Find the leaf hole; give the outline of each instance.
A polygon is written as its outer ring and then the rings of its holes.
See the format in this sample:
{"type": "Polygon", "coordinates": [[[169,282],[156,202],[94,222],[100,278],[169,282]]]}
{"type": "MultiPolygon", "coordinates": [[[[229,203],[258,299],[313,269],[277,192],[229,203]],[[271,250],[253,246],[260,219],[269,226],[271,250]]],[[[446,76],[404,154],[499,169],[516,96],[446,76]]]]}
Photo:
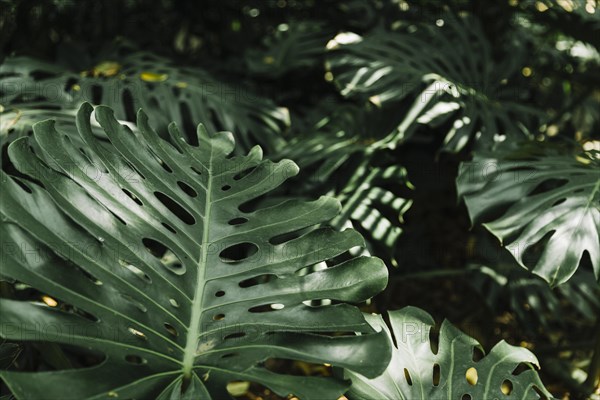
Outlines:
{"type": "Polygon", "coordinates": [[[470,394],[464,394],[461,398],[461,400],[472,400],[472,398],[470,394]]]}
{"type": "Polygon", "coordinates": [[[477,362],[481,360],[484,356],[484,353],[482,349],[478,347],[473,347],[472,356],[472,361],[477,362]]]}
{"type": "Polygon", "coordinates": [[[190,168],[192,171],[198,175],[202,175],[202,172],[200,170],[193,166],[190,167],[190,168]]]}
{"type": "Polygon", "coordinates": [[[147,340],[147,339],[146,335],[142,332],[134,328],[130,327],[128,329],[129,332],[138,338],[139,338],[143,340],[147,340]]]}
{"type": "Polygon", "coordinates": [[[121,296],[122,298],[130,303],[143,313],[147,312],[147,308],[140,302],[136,300],[132,297],[126,294],[123,294],[122,292],[121,296]]]}
{"type": "Polygon", "coordinates": [[[91,281],[94,285],[101,286],[103,285],[103,282],[84,269],[82,268],[77,268],[85,277],[91,281]]]}
{"type": "Polygon", "coordinates": [[[89,164],[93,164],[93,163],[90,157],[84,148],[80,147],[79,150],[81,153],[85,158],[88,162],[89,164]]]}
{"type": "Polygon", "coordinates": [[[563,186],[568,183],[568,179],[562,179],[550,178],[552,179],[547,179],[539,183],[534,189],[534,190],[527,194],[531,196],[554,190],[563,186]]]}
{"type": "Polygon", "coordinates": [[[238,210],[244,213],[250,213],[256,211],[258,208],[263,202],[267,197],[265,194],[263,194],[247,201],[238,206],[238,210]]]}
{"type": "Polygon", "coordinates": [[[225,317],[225,315],[223,314],[217,314],[213,316],[213,320],[218,321],[220,321],[224,319],[225,317]]]}
{"type": "Polygon", "coordinates": [[[559,199],[552,204],[552,207],[558,206],[559,205],[565,202],[566,202],[567,199],[566,198],[563,198],[559,199]]]}
{"type": "Polygon", "coordinates": [[[465,377],[470,386],[474,386],[477,384],[478,380],[478,375],[477,370],[473,367],[472,367],[466,370],[465,377]]]}
{"type": "Polygon", "coordinates": [[[222,359],[234,357],[238,355],[238,353],[229,353],[227,354],[226,354],[221,357],[222,359]]]}
{"type": "Polygon", "coordinates": [[[407,368],[404,368],[404,375],[408,385],[411,386],[412,386],[412,379],[410,374],[407,368]]]}
{"type": "Polygon", "coordinates": [[[229,185],[225,185],[221,187],[222,192],[223,191],[227,191],[231,189],[231,186],[229,185]]]}
{"type": "Polygon", "coordinates": [[[143,206],[143,204],[141,200],[136,196],[128,190],[124,188],[122,188],[122,191],[132,200],[137,204],[140,206],[143,206]]]}
{"type": "Polygon", "coordinates": [[[160,259],[166,252],[168,250],[166,246],[159,242],[153,239],[149,238],[144,238],[143,237],[142,242],[145,247],[147,251],[155,257],[160,259]]]}
{"type": "Polygon", "coordinates": [[[240,217],[229,220],[228,223],[230,225],[240,225],[245,223],[248,222],[248,219],[243,217],[240,217]]]}
{"type": "Polygon", "coordinates": [[[126,361],[132,364],[138,365],[142,365],[147,363],[147,360],[139,356],[129,354],[131,355],[126,355],[125,358],[126,361]]]}
{"type": "Polygon", "coordinates": [[[282,304],[266,304],[264,305],[256,306],[249,309],[248,311],[252,313],[258,313],[271,312],[279,310],[284,308],[285,306],[282,304]]]}
{"type": "Polygon", "coordinates": [[[326,263],[325,262],[321,262],[316,264],[306,266],[299,269],[293,273],[297,276],[305,276],[328,268],[326,263]]]}
{"type": "Polygon", "coordinates": [[[173,171],[166,162],[159,157],[151,151],[152,154],[155,158],[157,162],[165,171],[169,173],[173,173],[173,171]]]}
{"type": "Polygon", "coordinates": [[[167,250],[161,259],[162,265],[170,271],[177,275],[182,275],[186,272],[186,268],[176,254],[171,251],[172,250],[167,250]]]}
{"type": "Polygon", "coordinates": [[[151,278],[140,269],[124,260],[120,259],[119,260],[119,264],[131,272],[136,276],[141,279],[146,283],[150,284],[152,282],[151,278]]]}
{"type": "Polygon", "coordinates": [[[233,263],[241,261],[250,257],[254,255],[258,252],[258,246],[252,243],[248,242],[244,242],[229,247],[223,250],[219,255],[222,262],[229,263],[233,263]]]}
{"type": "Polygon", "coordinates": [[[164,222],[161,222],[162,226],[164,227],[171,232],[175,234],[177,234],[177,231],[172,227],[168,224],[164,222]]]}
{"type": "Polygon", "coordinates": [[[96,323],[100,322],[100,318],[96,317],[96,316],[85,311],[81,309],[74,309],[75,313],[92,322],[96,323]]]}
{"type": "Polygon", "coordinates": [[[154,194],[158,200],[176,216],[183,222],[189,225],[193,225],[196,223],[195,219],[191,213],[190,213],[183,207],[177,202],[167,195],[157,191],[154,194]]]}
{"type": "Polygon", "coordinates": [[[440,382],[441,372],[440,365],[436,363],[433,367],[433,371],[432,382],[434,386],[438,386],[440,382]]]}
{"type": "Polygon", "coordinates": [[[234,176],[233,179],[237,181],[242,179],[247,176],[253,171],[256,169],[256,166],[254,166],[243,170],[234,176]]]}
{"type": "Polygon", "coordinates": [[[183,191],[189,196],[193,198],[197,197],[198,194],[197,193],[191,186],[184,182],[180,181],[177,182],[178,185],[181,189],[183,191]]]}
{"type": "Polygon", "coordinates": [[[30,194],[33,193],[32,189],[21,180],[22,179],[13,178],[13,180],[21,189],[30,194]]]}
{"type": "Polygon", "coordinates": [[[508,396],[509,395],[512,393],[513,389],[513,385],[511,381],[509,380],[504,380],[501,385],[501,390],[503,394],[508,396]]]}
{"type": "Polygon", "coordinates": [[[110,214],[112,214],[114,218],[118,220],[121,224],[126,225],[127,225],[126,221],[124,220],[115,213],[113,211],[109,210],[108,210],[110,214]]]}
{"type": "Polygon", "coordinates": [[[178,331],[172,325],[168,323],[164,323],[164,326],[168,333],[174,337],[177,337],[178,335],[178,331]]]}
{"type": "Polygon", "coordinates": [[[437,355],[439,347],[439,333],[436,329],[431,329],[429,332],[429,341],[431,352],[435,355],[437,355]]]}
{"type": "Polygon", "coordinates": [[[244,337],[247,334],[244,332],[236,332],[225,336],[224,339],[225,340],[235,339],[244,337]]]}
{"type": "Polygon", "coordinates": [[[520,363],[513,371],[512,374],[513,376],[517,376],[524,372],[528,371],[532,369],[529,364],[524,363],[520,363]]]}
{"type": "Polygon", "coordinates": [[[215,297],[223,297],[225,295],[225,291],[221,290],[220,290],[215,293],[215,297]]]}
{"type": "Polygon", "coordinates": [[[273,245],[277,245],[285,243],[293,240],[296,239],[301,236],[301,232],[299,231],[295,231],[297,232],[287,232],[283,234],[275,236],[269,239],[269,243],[273,245]]]}
{"type": "Polygon", "coordinates": [[[251,287],[270,282],[271,281],[277,279],[277,276],[273,274],[263,274],[265,275],[261,275],[250,278],[239,282],[239,286],[243,288],[246,288],[251,287]]]}
{"type": "MultiPolygon", "coordinates": [[[[146,179],[146,177],[140,172],[138,168],[137,168],[127,160],[124,160],[125,163],[129,168],[143,179],[146,179]]],[[[136,180],[134,178],[133,181],[131,176],[127,176],[128,181],[131,182],[136,182],[136,180]]],[[[125,172],[128,173],[130,172],[125,172]]]]}

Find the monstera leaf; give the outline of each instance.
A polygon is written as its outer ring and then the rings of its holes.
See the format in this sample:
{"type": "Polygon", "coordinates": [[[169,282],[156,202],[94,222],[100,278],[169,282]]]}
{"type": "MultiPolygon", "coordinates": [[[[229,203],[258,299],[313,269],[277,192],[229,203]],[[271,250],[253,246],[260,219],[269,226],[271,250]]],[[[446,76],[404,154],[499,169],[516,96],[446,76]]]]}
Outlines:
{"type": "Polygon", "coordinates": [[[21,347],[19,344],[13,343],[4,342],[0,342],[0,368],[6,368],[10,366],[18,356],[21,351],[21,347]]]}
{"type": "Polygon", "coordinates": [[[482,350],[478,342],[453,326],[446,319],[440,328],[438,345],[434,345],[430,340],[430,332],[434,324],[433,318],[424,311],[411,306],[389,313],[390,329],[379,315],[371,316],[369,320],[374,327],[382,327],[388,334],[388,339],[394,346],[392,358],[387,370],[377,379],[369,379],[352,372],[345,373],[353,382],[350,392],[346,396],[351,400],[394,399],[425,399],[429,400],[446,399],[536,399],[553,397],[544,387],[533,367],[538,365],[536,357],[527,349],[510,345],[503,341],[499,342],[490,352],[480,360],[474,361],[474,349],[482,350]],[[522,363],[529,367],[523,372],[515,375],[515,371],[522,363]]]}
{"type": "Polygon", "coordinates": [[[300,192],[322,192],[336,197],[343,205],[342,212],[328,224],[339,230],[348,227],[354,227],[366,236],[370,247],[388,256],[394,264],[393,254],[395,242],[403,230],[400,226],[404,213],[410,208],[412,201],[402,196],[401,192],[412,189],[405,168],[398,165],[395,157],[382,153],[378,139],[364,135],[373,132],[368,130],[379,120],[358,107],[350,106],[343,106],[317,121],[314,126],[314,134],[294,137],[282,151],[277,154],[278,158],[288,157],[298,161],[306,177],[296,190],[300,192]]]}
{"type": "Polygon", "coordinates": [[[2,371],[0,375],[18,398],[53,399],[151,398],[166,399],[229,399],[225,388],[229,381],[257,381],[283,396],[291,393],[306,399],[336,398],[346,390],[349,383],[333,378],[291,376],[268,369],[268,359],[287,359],[334,364],[374,378],[384,369],[391,352],[383,332],[376,333],[352,303],[362,302],[384,289],[388,277],[384,263],[373,257],[348,257],[348,249],[365,244],[358,233],[349,229],[342,232],[317,227],[340,212],[340,202],[326,196],[310,202],[289,200],[256,209],[254,201],[299,171],[293,161],[263,162],[260,147],[255,147],[245,156],[232,156],[234,141],[229,133],[210,135],[199,125],[196,147],[184,142],[175,124],[169,126],[170,143],[157,136],[143,111],[138,113],[137,132],[119,124],[108,107],[98,106],[94,115],[111,142],[103,141],[92,134],[90,118],[92,107],[85,102],[77,115],[77,127],[85,146],[78,147],[49,120],[34,125],[39,154],[33,154],[26,138],[16,140],[9,147],[10,158],[21,173],[33,177],[35,182],[2,174],[2,273],[48,294],[67,307],[55,308],[30,302],[1,299],[1,338],[54,342],[102,357],[101,363],[80,368],[32,373],[2,371]],[[311,266],[328,262],[330,267],[313,272],[311,266]]]}
{"type": "Polygon", "coordinates": [[[492,153],[480,153],[475,155],[473,162],[462,163],[457,181],[458,195],[464,197],[472,222],[477,223],[488,221],[483,225],[497,237],[511,252],[520,265],[531,270],[554,286],[565,282],[574,274],[586,252],[589,256],[596,278],[600,279],[600,162],[595,154],[585,153],[577,157],[562,154],[552,148],[538,150],[504,151],[492,153]],[[541,248],[541,254],[537,258],[535,250],[541,248]]]}
{"type": "MultiPolygon", "coordinates": [[[[407,178],[406,170],[402,166],[394,165],[382,168],[370,167],[365,163],[354,171],[352,179],[336,197],[343,203],[342,212],[332,220],[331,225],[337,229],[341,229],[346,226],[355,226],[369,237],[369,241],[375,247],[379,246],[383,252],[393,253],[397,239],[402,232],[402,228],[398,225],[403,221],[403,216],[412,204],[411,200],[403,198],[390,189],[394,187],[412,187],[407,178]]],[[[393,264],[397,264],[396,260],[392,259],[393,264]]]]}
{"type": "Polygon", "coordinates": [[[251,72],[271,78],[278,78],[292,71],[298,71],[304,68],[311,68],[320,64],[322,69],[322,59],[325,53],[325,46],[328,40],[334,32],[323,23],[315,21],[301,21],[288,24],[281,24],[272,36],[267,36],[263,42],[262,48],[249,50],[246,56],[246,61],[251,72]]]}
{"type": "Polygon", "coordinates": [[[544,279],[522,268],[507,249],[502,249],[492,236],[487,234],[474,236],[474,257],[476,261],[468,266],[473,270],[468,282],[495,313],[508,309],[513,313],[521,328],[530,333],[553,330],[559,324],[565,327],[572,319],[593,324],[600,310],[600,287],[594,279],[593,272],[581,268],[565,283],[552,290],[544,279]]]}
{"type": "Polygon", "coordinates": [[[231,86],[199,68],[177,66],[166,59],[150,53],[124,47],[114,55],[114,61],[101,62],[89,71],[75,73],[55,65],[24,57],[7,58],[0,68],[0,103],[18,108],[20,103],[43,102],[50,108],[70,108],[76,110],[83,101],[99,104],[105,104],[113,107],[118,119],[135,123],[135,110],[142,108],[148,111],[152,123],[161,134],[166,134],[168,124],[173,121],[193,132],[193,121],[204,121],[207,129],[236,131],[239,135],[239,145],[247,150],[256,142],[271,151],[282,144],[281,134],[289,124],[287,110],[277,107],[270,101],[260,97],[244,86],[231,86]]]}
{"type": "Polygon", "coordinates": [[[397,117],[397,128],[390,133],[387,139],[388,146],[392,148],[412,134],[419,124],[437,124],[446,123],[450,127],[445,136],[444,148],[449,151],[458,152],[474,139],[481,148],[489,148],[508,136],[521,139],[530,136],[525,122],[533,119],[537,112],[520,104],[527,94],[517,86],[512,88],[506,84],[507,80],[514,77],[524,61],[517,51],[497,62],[493,59],[491,46],[477,20],[469,17],[456,17],[449,14],[440,19],[444,27],[421,25],[416,33],[399,33],[383,31],[376,31],[363,37],[347,33],[340,34],[327,45],[330,51],[326,64],[334,77],[334,82],[343,96],[364,99],[382,107],[405,108],[398,103],[408,98],[413,103],[403,117],[397,117]]]}

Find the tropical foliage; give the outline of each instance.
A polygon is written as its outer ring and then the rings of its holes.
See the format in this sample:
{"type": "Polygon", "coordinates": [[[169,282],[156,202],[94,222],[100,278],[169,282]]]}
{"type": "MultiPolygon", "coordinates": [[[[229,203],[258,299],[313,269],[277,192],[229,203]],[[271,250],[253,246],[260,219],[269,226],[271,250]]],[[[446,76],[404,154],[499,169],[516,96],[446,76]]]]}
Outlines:
{"type": "Polygon", "coordinates": [[[427,0],[305,0],[192,2],[0,0],[0,398],[5,399],[375,399],[600,398],[600,9],[590,0],[431,1],[427,0]]]}

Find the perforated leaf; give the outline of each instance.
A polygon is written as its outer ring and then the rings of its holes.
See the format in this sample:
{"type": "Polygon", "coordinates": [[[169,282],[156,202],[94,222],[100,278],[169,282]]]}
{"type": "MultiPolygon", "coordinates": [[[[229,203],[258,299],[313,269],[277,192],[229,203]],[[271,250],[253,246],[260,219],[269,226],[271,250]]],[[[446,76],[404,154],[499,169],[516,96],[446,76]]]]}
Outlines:
{"type": "Polygon", "coordinates": [[[353,384],[347,396],[350,400],[395,399],[411,400],[472,399],[536,399],[552,397],[550,393],[546,390],[533,366],[539,366],[536,357],[527,349],[510,345],[503,341],[499,342],[488,354],[478,361],[474,361],[475,349],[482,350],[478,342],[453,326],[446,319],[441,326],[437,345],[430,342],[430,333],[434,325],[434,319],[424,311],[411,306],[389,313],[390,328],[379,314],[368,319],[374,327],[382,327],[388,334],[388,339],[394,346],[392,359],[386,371],[379,378],[369,379],[352,372],[347,372],[346,376],[352,379],[353,384]],[[525,370],[515,375],[515,371],[522,363],[526,366],[525,370]]]}
{"type": "Polygon", "coordinates": [[[398,164],[395,155],[385,154],[375,136],[382,124],[383,116],[364,110],[359,107],[338,103],[330,110],[326,111],[326,115],[321,114],[328,104],[322,104],[310,135],[295,136],[276,156],[293,158],[301,167],[304,179],[294,190],[298,193],[314,192],[333,195],[343,203],[343,211],[328,224],[338,229],[349,227],[357,228],[367,239],[370,249],[380,255],[384,255],[394,263],[393,255],[397,239],[402,231],[403,214],[410,208],[412,201],[400,194],[413,188],[407,177],[407,171],[398,164]]]}
{"type": "Polygon", "coordinates": [[[505,57],[503,62],[496,62],[492,56],[491,46],[477,20],[470,17],[458,17],[448,14],[441,16],[444,26],[420,25],[417,32],[407,33],[376,31],[363,37],[354,35],[351,41],[347,33],[342,34],[328,46],[331,50],[326,62],[334,77],[334,81],[343,96],[363,99],[383,107],[394,107],[398,110],[397,127],[386,138],[387,145],[392,148],[411,135],[419,124],[440,124],[444,122],[451,122],[444,141],[444,149],[455,152],[460,150],[474,139],[481,148],[489,148],[507,136],[514,138],[530,137],[526,122],[540,113],[521,104],[527,94],[518,86],[512,87],[506,84],[508,79],[513,78],[524,61],[523,54],[513,51],[505,57]],[[412,104],[407,111],[399,106],[399,101],[411,99],[412,104]]]}
{"type": "Polygon", "coordinates": [[[511,252],[520,265],[531,270],[554,286],[565,282],[575,273],[585,253],[589,256],[596,278],[600,279],[600,163],[594,155],[587,153],[578,158],[548,148],[536,150],[507,151],[477,154],[472,162],[462,164],[457,182],[459,196],[464,197],[471,219],[475,223],[481,223],[501,241],[511,252]],[[536,254],[535,250],[541,246],[542,251],[536,254]]]}
{"type": "Polygon", "coordinates": [[[289,124],[287,110],[277,107],[270,101],[259,96],[245,85],[231,85],[199,68],[180,66],[154,54],[125,47],[114,55],[114,60],[104,61],[87,71],[77,73],[52,64],[25,57],[8,57],[0,67],[0,97],[3,103],[18,108],[20,104],[34,101],[47,103],[45,107],[77,109],[83,101],[112,106],[118,119],[135,123],[135,111],[141,107],[148,112],[151,122],[161,134],[166,134],[168,123],[172,121],[192,132],[196,121],[203,121],[209,130],[231,130],[238,134],[238,147],[247,150],[256,142],[270,151],[282,144],[281,135],[289,124]]]}
{"type": "Polygon", "coordinates": [[[332,220],[331,225],[339,229],[347,225],[358,227],[369,237],[370,242],[386,250],[391,256],[394,251],[397,239],[402,232],[400,224],[403,220],[403,214],[412,206],[412,201],[396,194],[393,190],[402,187],[413,188],[407,179],[406,170],[402,167],[396,165],[380,168],[370,167],[363,163],[354,172],[351,179],[337,197],[343,204],[342,212],[332,220]]]}
{"type": "Polygon", "coordinates": [[[104,357],[100,364],[76,369],[33,373],[1,371],[0,375],[19,398],[84,399],[122,398],[197,399],[227,399],[226,384],[233,380],[261,382],[283,397],[291,392],[305,399],[337,398],[349,384],[333,378],[301,377],[271,372],[263,362],[271,358],[334,364],[374,377],[381,372],[391,352],[382,332],[376,333],[351,303],[362,302],[384,289],[388,273],[382,261],[369,257],[344,257],[342,262],[329,261],[330,267],[313,272],[310,267],[346,253],[350,248],[364,244],[358,232],[314,228],[339,213],[340,202],[326,196],[312,202],[289,200],[255,210],[251,203],[299,171],[292,161],[263,162],[260,147],[254,147],[246,156],[232,157],[234,142],[230,133],[208,134],[202,125],[198,127],[198,147],[185,143],[175,125],[170,125],[171,142],[164,141],[150,128],[146,114],[139,112],[137,132],[117,123],[110,108],[98,106],[94,114],[111,142],[106,142],[92,135],[90,119],[92,107],[85,102],[77,116],[77,128],[86,147],[78,147],[49,120],[34,125],[35,138],[43,155],[33,155],[26,137],[11,143],[8,154],[20,172],[36,179],[40,184],[1,173],[3,249],[2,272],[47,294],[66,306],[58,308],[15,300],[0,299],[3,338],[57,342],[104,357]],[[333,299],[330,305],[312,306],[310,300],[333,299]]]}

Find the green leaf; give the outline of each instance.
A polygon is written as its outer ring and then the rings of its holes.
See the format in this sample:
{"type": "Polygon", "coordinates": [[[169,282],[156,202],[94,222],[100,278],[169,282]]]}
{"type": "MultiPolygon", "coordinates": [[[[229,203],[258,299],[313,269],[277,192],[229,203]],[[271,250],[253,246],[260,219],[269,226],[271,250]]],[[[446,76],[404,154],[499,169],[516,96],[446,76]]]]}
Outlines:
{"type": "Polygon", "coordinates": [[[318,65],[322,66],[326,43],[334,31],[321,22],[313,21],[293,21],[288,24],[280,24],[272,35],[266,37],[263,41],[261,48],[253,48],[248,51],[245,58],[251,72],[258,75],[263,75],[269,78],[278,78],[290,72],[312,68],[318,65]]]}
{"type": "Polygon", "coordinates": [[[445,122],[450,128],[445,132],[444,149],[457,153],[473,140],[482,148],[490,148],[507,137],[524,139],[531,136],[526,123],[541,113],[521,104],[526,94],[518,84],[514,86],[507,85],[507,80],[515,77],[525,61],[525,54],[513,51],[499,63],[494,60],[491,47],[477,19],[470,17],[457,17],[446,13],[439,20],[445,22],[443,27],[421,24],[416,32],[402,33],[377,30],[363,37],[342,33],[327,46],[331,49],[327,61],[328,68],[334,74],[334,82],[343,96],[361,99],[380,106],[403,110],[405,106],[401,101],[411,100],[412,104],[404,115],[397,113],[396,127],[384,141],[388,147],[393,148],[414,133],[419,124],[439,125],[445,122]]]}
{"type": "Polygon", "coordinates": [[[544,279],[521,267],[508,250],[501,248],[491,235],[481,234],[476,236],[474,260],[479,260],[469,265],[473,271],[468,280],[492,311],[500,313],[507,308],[514,314],[520,327],[528,333],[553,330],[559,324],[565,326],[574,319],[593,324],[600,311],[600,287],[595,280],[593,272],[581,268],[566,282],[552,290],[544,279]]]}
{"type": "Polygon", "coordinates": [[[369,379],[348,370],[345,375],[352,380],[352,387],[346,396],[351,400],[391,399],[422,400],[451,399],[536,399],[553,396],[546,390],[533,366],[539,366],[536,357],[527,349],[510,345],[503,341],[499,342],[488,355],[477,361],[473,361],[474,349],[482,350],[478,342],[453,326],[446,320],[441,324],[436,352],[432,351],[430,335],[435,320],[427,313],[415,307],[407,307],[389,313],[390,328],[380,315],[371,316],[370,323],[375,327],[381,327],[387,332],[389,341],[394,347],[391,361],[386,371],[379,378],[369,379]],[[529,368],[517,375],[513,373],[520,364],[524,364],[529,368]]]}
{"type": "Polygon", "coordinates": [[[291,392],[306,399],[340,396],[349,384],[338,379],[294,376],[268,370],[262,362],[275,358],[336,365],[374,377],[382,371],[391,354],[383,333],[376,333],[353,304],[361,302],[380,292],[387,283],[387,270],[382,261],[371,257],[349,258],[320,271],[304,273],[314,265],[331,259],[365,243],[357,232],[314,228],[339,213],[340,203],[326,196],[314,201],[287,200],[266,208],[252,209],[252,201],[272,190],[299,170],[289,159],[275,163],[262,160],[261,147],[255,147],[245,156],[232,157],[234,143],[231,133],[208,134],[202,125],[198,127],[198,147],[186,143],[173,123],[169,128],[171,142],[161,139],[149,124],[148,117],[140,110],[136,132],[117,122],[111,109],[100,105],[93,111],[111,143],[92,135],[90,116],[93,108],[85,102],[78,113],[77,128],[86,147],[76,147],[68,136],[58,132],[52,120],[34,125],[35,139],[42,154],[33,155],[25,137],[10,144],[9,155],[20,172],[36,179],[40,184],[2,173],[2,234],[6,250],[1,267],[3,274],[33,287],[72,307],[73,312],[28,302],[0,299],[3,339],[47,341],[74,346],[105,356],[100,364],[84,368],[36,373],[1,372],[1,376],[18,398],[98,399],[111,397],[176,399],[227,398],[226,385],[235,380],[259,382],[283,397],[291,392]],[[333,299],[332,305],[311,306],[309,300],[333,299]]]}
{"type": "Polygon", "coordinates": [[[19,355],[22,349],[22,346],[16,343],[2,342],[0,345],[0,368],[4,369],[9,367],[16,359],[19,355]]]}
{"type": "Polygon", "coordinates": [[[172,121],[192,132],[195,121],[203,121],[209,131],[228,130],[237,132],[239,136],[238,146],[247,151],[256,142],[271,152],[283,144],[281,135],[289,125],[287,109],[277,108],[272,102],[257,95],[248,87],[240,85],[233,86],[199,68],[180,66],[154,54],[124,47],[115,55],[116,62],[102,62],[90,70],[78,74],[55,65],[24,57],[7,58],[0,68],[0,74],[5,75],[0,82],[3,88],[2,102],[18,108],[19,104],[35,101],[40,98],[52,107],[58,106],[76,110],[84,100],[96,104],[104,104],[113,108],[118,119],[135,123],[135,110],[142,108],[148,112],[152,123],[161,134],[167,135],[167,126],[172,121]]]}
{"type": "Polygon", "coordinates": [[[302,168],[303,178],[295,191],[301,193],[325,193],[335,196],[343,205],[342,212],[328,224],[339,230],[349,227],[355,227],[367,237],[370,248],[376,250],[378,254],[391,256],[395,249],[396,241],[402,231],[403,214],[410,208],[412,201],[403,197],[398,193],[403,189],[412,189],[405,169],[397,164],[396,158],[380,151],[379,142],[372,136],[368,136],[380,120],[379,116],[370,114],[358,107],[336,104],[335,108],[317,120],[313,127],[314,133],[310,135],[296,136],[276,156],[280,158],[288,157],[294,159],[302,168]]]}
{"type": "Polygon", "coordinates": [[[407,179],[407,173],[405,169],[397,165],[393,165],[381,168],[370,167],[364,162],[354,172],[350,181],[336,197],[343,203],[342,212],[331,221],[331,225],[337,229],[341,229],[347,226],[356,226],[368,236],[371,243],[378,244],[389,253],[394,251],[397,240],[403,230],[399,225],[403,220],[403,215],[412,206],[412,201],[399,196],[389,188],[408,187],[413,187],[407,179]]]}
{"type": "Polygon", "coordinates": [[[600,277],[600,162],[591,154],[577,157],[546,149],[515,152],[510,150],[476,154],[473,161],[461,165],[457,182],[459,196],[464,197],[472,223],[488,222],[482,224],[498,238],[510,251],[519,264],[545,279],[553,286],[566,282],[576,271],[585,252],[588,253],[597,281],[600,277]],[[541,246],[542,251],[538,259],[531,251],[541,246]]]}

